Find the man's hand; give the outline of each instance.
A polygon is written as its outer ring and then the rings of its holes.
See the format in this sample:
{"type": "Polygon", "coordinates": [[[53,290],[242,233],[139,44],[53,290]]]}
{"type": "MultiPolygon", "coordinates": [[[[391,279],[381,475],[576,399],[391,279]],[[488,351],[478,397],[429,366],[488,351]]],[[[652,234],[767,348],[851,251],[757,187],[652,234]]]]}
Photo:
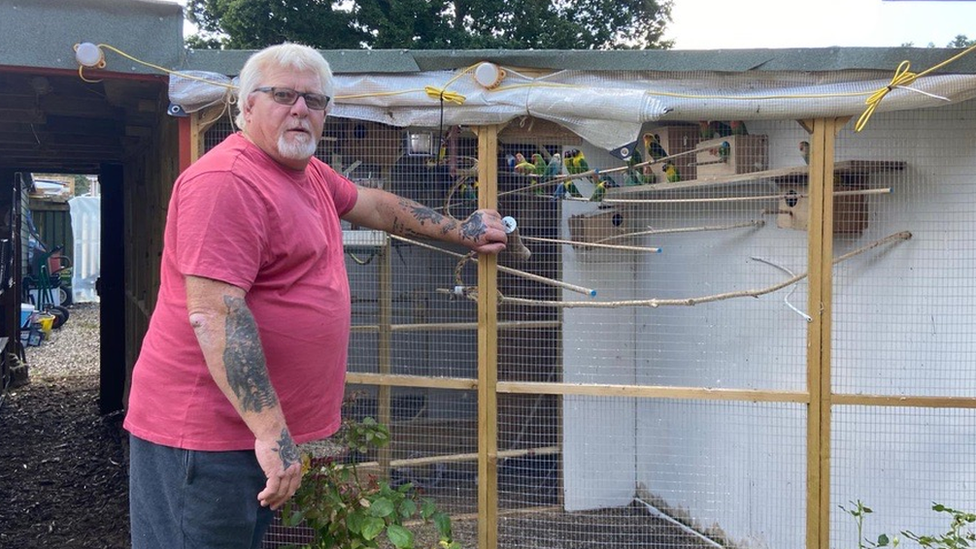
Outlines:
{"type": "Polygon", "coordinates": [[[262,506],[276,510],[282,507],[287,500],[291,498],[300,486],[302,478],[302,468],[300,456],[297,447],[285,428],[278,440],[274,441],[255,440],[255,454],[268,480],[265,488],[257,496],[262,506]]]}
{"type": "Polygon", "coordinates": [[[507,241],[507,235],[500,215],[496,210],[483,209],[476,211],[461,223],[460,232],[463,244],[478,253],[499,253],[505,249],[507,241]]]}

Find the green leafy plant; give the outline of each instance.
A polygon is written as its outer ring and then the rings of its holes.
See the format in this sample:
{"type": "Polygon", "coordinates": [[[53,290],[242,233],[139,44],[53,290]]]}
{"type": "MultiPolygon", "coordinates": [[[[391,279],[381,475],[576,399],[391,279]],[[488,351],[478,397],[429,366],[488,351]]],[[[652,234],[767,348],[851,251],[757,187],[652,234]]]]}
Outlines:
{"type": "MultiPolygon", "coordinates": [[[[415,549],[415,533],[410,529],[412,525],[433,523],[440,539],[432,546],[444,549],[461,549],[460,544],[452,539],[450,517],[438,510],[432,500],[425,498],[409,483],[395,487],[377,476],[360,470],[355,464],[340,463],[341,456],[322,458],[303,457],[304,475],[302,485],[292,499],[282,510],[282,521],[285,526],[305,526],[313,531],[313,540],[305,545],[290,547],[352,549],[364,549],[390,546],[400,549],[415,549]]],[[[390,438],[389,429],[372,418],[367,418],[360,423],[346,423],[340,436],[345,451],[366,454],[372,449],[388,445],[390,438]]]]}
{"type": "Polygon", "coordinates": [[[965,528],[976,521],[976,514],[957,510],[935,502],[932,507],[933,511],[949,514],[951,518],[949,530],[945,533],[937,535],[917,535],[910,531],[902,531],[902,535],[914,541],[924,548],[956,549],[972,547],[972,542],[976,542],[976,534],[965,528]]]}
{"type": "MultiPolygon", "coordinates": [[[[857,529],[858,549],[867,549],[888,546],[891,541],[886,534],[882,534],[873,542],[864,538],[863,533],[864,518],[869,514],[873,513],[873,510],[865,505],[860,499],[855,502],[848,502],[852,505],[851,509],[839,504],[839,508],[852,517],[856,521],[857,529]]],[[[898,543],[896,537],[894,545],[898,543]]]]}
{"type": "MultiPolygon", "coordinates": [[[[936,549],[963,549],[973,547],[976,542],[976,533],[966,527],[976,522],[976,514],[954,509],[938,503],[933,503],[932,510],[941,513],[946,513],[951,517],[949,530],[943,534],[933,535],[919,535],[909,530],[902,530],[901,535],[925,548],[936,549]]],[[[868,507],[858,500],[851,503],[852,507],[839,506],[842,510],[853,518],[857,524],[859,549],[870,549],[880,547],[896,547],[900,544],[898,536],[890,537],[886,534],[882,534],[873,542],[863,538],[863,525],[865,516],[874,512],[868,507]]]]}

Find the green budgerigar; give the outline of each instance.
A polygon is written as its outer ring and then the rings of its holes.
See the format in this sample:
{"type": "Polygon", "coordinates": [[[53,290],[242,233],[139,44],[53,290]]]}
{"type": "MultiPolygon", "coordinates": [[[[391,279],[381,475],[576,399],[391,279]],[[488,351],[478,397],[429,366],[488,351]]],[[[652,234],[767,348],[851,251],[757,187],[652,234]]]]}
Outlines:
{"type": "Polygon", "coordinates": [[[666,175],[667,181],[672,183],[677,182],[681,180],[680,174],[677,168],[674,164],[670,162],[665,162],[662,167],[666,175]]]}
{"type": "Polygon", "coordinates": [[[600,180],[589,199],[590,202],[602,202],[605,196],[606,192],[606,185],[605,181],[600,180]]]}

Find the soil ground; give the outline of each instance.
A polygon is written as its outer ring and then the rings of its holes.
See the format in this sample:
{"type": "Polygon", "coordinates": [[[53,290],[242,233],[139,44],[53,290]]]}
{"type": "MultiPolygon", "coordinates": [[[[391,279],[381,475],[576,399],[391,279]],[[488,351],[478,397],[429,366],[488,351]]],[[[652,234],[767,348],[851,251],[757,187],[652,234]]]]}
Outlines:
{"type": "Polygon", "coordinates": [[[0,412],[0,499],[0,547],[22,549],[70,548],[75,549],[121,549],[129,547],[127,476],[121,436],[121,416],[100,417],[98,413],[98,377],[91,374],[57,379],[32,379],[29,385],[15,389],[7,394],[0,412]]]}
{"type": "MultiPolygon", "coordinates": [[[[129,537],[125,437],[121,414],[100,416],[98,409],[98,305],[74,307],[71,317],[49,342],[27,350],[30,384],[7,391],[0,407],[0,549],[129,549],[129,537]]],[[[538,490],[528,490],[540,498],[534,510],[519,511],[503,510],[499,523],[499,547],[533,549],[597,549],[625,546],[637,549],[713,549],[716,545],[669,521],[645,512],[640,505],[583,513],[564,513],[538,490]]],[[[463,485],[441,487],[467,503],[464,509],[443,509],[456,516],[454,528],[456,538],[467,548],[477,548],[476,488],[469,478],[463,485]]],[[[265,548],[273,548],[289,538],[276,526],[266,540],[265,548]]],[[[532,499],[525,491],[518,497],[522,508],[532,499]]],[[[428,532],[419,536],[421,543],[436,544],[428,532]]]]}

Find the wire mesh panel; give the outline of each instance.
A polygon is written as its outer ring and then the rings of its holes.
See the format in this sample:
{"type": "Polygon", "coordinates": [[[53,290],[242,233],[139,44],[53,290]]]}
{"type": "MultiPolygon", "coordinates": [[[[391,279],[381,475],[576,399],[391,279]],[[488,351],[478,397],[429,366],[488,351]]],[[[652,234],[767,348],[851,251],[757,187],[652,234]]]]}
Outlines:
{"type": "MultiPolygon", "coordinates": [[[[972,174],[976,173],[976,103],[971,101],[941,108],[875,115],[866,129],[856,134],[847,126],[837,138],[837,160],[841,167],[858,161],[874,169],[861,174],[841,174],[838,181],[844,188],[883,191],[858,198],[836,222],[858,226],[856,231],[835,235],[834,254],[839,257],[888,238],[885,244],[837,264],[835,268],[832,384],[835,392],[832,431],[831,491],[833,503],[851,508],[860,500],[875,512],[865,518],[865,537],[874,541],[880,533],[895,535],[906,529],[922,535],[947,532],[952,517],[930,510],[934,502],[972,513],[976,504],[971,488],[976,461],[972,440],[976,434],[971,399],[976,388],[972,365],[976,351],[976,288],[972,275],[976,262],[976,241],[973,237],[976,197],[972,174]]],[[[831,509],[831,546],[849,546],[857,542],[853,517],[836,506],[831,509]]]]}
{"type": "MultiPolygon", "coordinates": [[[[497,321],[497,407],[479,418],[478,383],[490,357],[479,356],[478,259],[459,246],[343,226],[353,313],[345,417],[374,417],[391,427],[391,446],[357,458],[396,485],[414,484],[454,518],[455,535],[464,547],[479,547],[479,525],[498,532],[498,547],[592,548],[804,547],[824,520],[830,547],[855,546],[850,511],[859,500],[878,511],[873,532],[938,528],[940,515],[927,510],[933,500],[964,510],[976,508],[965,489],[973,480],[972,422],[973,287],[970,281],[976,249],[968,236],[976,208],[972,187],[975,107],[973,101],[937,109],[877,114],[863,133],[845,128],[837,135],[827,242],[811,241],[820,215],[812,166],[824,164],[812,135],[793,119],[647,123],[629,146],[608,151],[551,122],[526,118],[500,128],[496,158],[479,158],[477,127],[397,128],[357,120],[330,119],[317,155],[359,185],[383,188],[461,221],[476,210],[487,164],[497,171],[498,211],[511,219],[510,249],[498,256],[497,321]],[[809,250],[832,245],[834,266],[830,291],[819,288],[825,259],[808,266],[809,250]],[[479,460],[492,460],[498,488],[479,501],[490,483],[479,477],[479,460]],[[497,424],[497,456],[483,453],[490,429],[497,424]],[[830,330],[829,346],[808,339],[820,329],[830,330]],[[823,455],[830,455],[829,472],[818,468],[823,455]],[[822,396],[820,375],[831,382],[822,396]]],[[[296,542],[306,532],[278,528],[269,535],[269,547],[296,542]]],[[[230,132],[218,122],[209,136],[230,132]]]]}
{"type": "Polygon", "coordinates": [[[805,131],[793,121],[647,125],[627,150],[604,151],[570,134],[535,135],[525,130],[502,141],[500,155],[514,176],[500,181],[501,193],[518,189],[519,236],[533,254],[518,265],[502,255],[499,263],[555,279],[555,283],[517,275],[502,291],[500,314],[506,319],[558,320],[560,330],[551,337],[528,330],[506,334],[499,353],[509,358],[499,372],[499,390],[511,406],[499,406],[499,451],[517,453],[499,464],[500,505],[506,511],[499,525],[500,546],[545,547],[707,547],[730,542],[803,545],[805,408],[797,403],[805,399],[806,294],[789,287],[774,293],[774,286],[806,271],[806,233],[777,227],[775,223],[784,189],[766,173],[805,165],[798,146],[805,131]],[[718,390],[750,401],[754,395],[783,403],[766,406],[700,402],[718,390]],[[527,433],[526,424],[538,426],[533,445],[524,435],[506,438],[505,433],[527,433]],[[551,360],[537,360],[552,344],[551,360]]]}
{"type": "MultiPolygon", "coordinates": [[[[391,447],[369,458],[380,462],[380,475],[387,476],[394,487],[409,483],[455,517],[456,535],[474,541],[477,527],[476,454],[478,450],[477,397],[473,387],[478,374],[477,329],[477,303],[465,297],[466,289],[477,284],[477,274],[465,248],[415,237],[364,239],[361,228],[346,226],[347,263],[353,302],[353,332],[350,347],[347,418],[354,419],[373,417],[390,426],[391,447]],[[411,386],[391,386],[385,379],[354,377],[358,374],[423,378],[411,386]]],[[[340,163],[357,184],[379,187],[415,201],[442,214],[462,221],[477,208],[476,164],[477,138],[469,132],[423,128],[398,129],[350,120],[337,121],[332,166],[340,163]]]]}

